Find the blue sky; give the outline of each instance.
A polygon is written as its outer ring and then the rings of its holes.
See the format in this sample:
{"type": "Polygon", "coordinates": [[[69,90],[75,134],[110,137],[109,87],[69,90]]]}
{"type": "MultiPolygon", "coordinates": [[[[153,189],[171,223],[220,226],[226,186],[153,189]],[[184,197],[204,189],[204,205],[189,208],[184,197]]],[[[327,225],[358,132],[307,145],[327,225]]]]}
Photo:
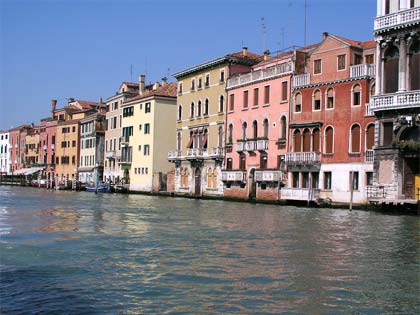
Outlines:
{"type": "MultiPolygon", "coordinates": [[[[175,81],[171,74],[189,67],[231,52],[239,51],[246,45],[250,51],[260,53],[266,48],[273,52],[293,45],[302,46],[304,42],[304,0],[220,0],[208,1],[174,0],[137,1],[133,0],[0,0],[0,129],[5,130],[23,123],[39,123],[39,119],[49,116],[51,99],[58,99],[58,107],[64,106],[69,98],[97,101],[101,97],[105,99],[115,93],[121,81],[131,81],[130,69],[132,64],[134,82],[140,73],[146,73],[148,82],[160,81],[162,77],[169,76],[170,81],[175,81]]],[[[307,0],[307,44],[319,42],[324,31],[357,40],[368,40],[373,38],[373,22],[376,11],[376,0],[307,0]]]]}

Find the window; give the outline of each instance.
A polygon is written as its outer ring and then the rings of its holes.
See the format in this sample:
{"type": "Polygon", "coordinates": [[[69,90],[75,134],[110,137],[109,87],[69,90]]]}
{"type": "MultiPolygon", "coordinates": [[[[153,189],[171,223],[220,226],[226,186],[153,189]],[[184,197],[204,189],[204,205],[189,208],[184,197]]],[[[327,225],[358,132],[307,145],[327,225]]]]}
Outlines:
{"type": "Polygon", "coordinates": [[[220,82],[224,82],[225,80],[225,74],[224,70],[221,70],[220,75],[220,82]]]}
{"type": "Polygon", "coordinates": [[[382,126],[382,145],[385,146],[391,145],[393,138],[393,122],[384,122],[382,126]]]}
{"type": "Polygon", "coordinates": [[[244,91],[243,94],[243,108],[248,108],[248,91],[244,91]]]}
{"type": "Polygon", "coordinates": [[[300,93],[296,93],[298,94],[295,94],[294,103],[294,108],[295,112],[301,112],[302,110],[302,95],[300,93]]]}
{"type": "Polygon", "coordinates": [[[224,96],[222,95],[220,95],[219,100],[219,113],[223,113],[224,111],[224,96]]]}
{"type": "Polygon", "coordinates": [[[352,104],[353,106],[357,106],[361,105],[361,88],[359,84],[357,84],[353,87],[352,96],[352,104]]]}
{"type": "Polygon", "coordinates": [[[289,82],[285,81],[283,82],[282,83],[282,93],[281,100],[283,101],[287,101],[288,91],[288,83],[289,82]]]}
{"type": "Polygon", "coordinates": [[[266,139],[268,139],[269,127],[268,119],[264,119],[263,124],[263,137],[266,139]]]}
{"type": "Polygon", "coordinates": [[[318,60],[314,60],[314,74],[320,74],[322,70],[322,66],[321,59],[316,59],[318,60]]]}
{"type": "Polygon", "coordinates": [[[300,176],[299,172],[293,172],[292,175],[292,187],[295,188],[299,188],[299,182],[300,176]]]}
{"type": "Polygon", "coordinates": [[[242,170],[246,170],[246,158],[245,154],[241,153],[240,155],[239,162],[239,169],[242,170]]]}
{"type": "Polygon", "coordinates": [[[144,134],[150,134],[150,124],[148,123],[147,122],[144,126],[144,134]]]}
{"type": "Polygon", "coordinates": [[[374,124],[369,124],[366,130],[366,149],[369,150],[373,149],[374,143],[374,124]]]}
{"type": "Polygon", "coordinates": [[[181,136],[181,132],[178,132],[177,135],[177,151],[181,151],[182,145],[181,136]]]}
{"type": "Polygon", "coordinates": [[[316,127],[313,131],[313,144],[312,151],[315,152],[320,152],[320,130],[317,128],[316,127]]]}
{"type": "Polygon", "coordinates": [[[197,117],[200,117],[201,115],[201,108],[202,107],[201,103],[202,105],[201,101],[198,101],[197,108],[197,117]]]}
{"type": "Polygon", "coordinates": [[[209,114],[209,100],[207,99],[206,98],[204,108],[203,115],[206,116],[209,114]]]}
{"type": "Polygon", "coordinates": [[[76,157],[74,156],[72,156],[72,163],[73,165],[76,164],[76,157]]]}
{"type": "Polygon", "coordinates": [[[192,79],[191,82],[191,91],[194,91],[195,89],[195,79],[192,79]]]}
{"type": "Polygon", "coordinates": [[[359,188],[359,172],[353,171],[352,170],[349,174],[350,184],[350,190],[358,190],[359,188]]]}
{"type": "Polygon", "coordinates": [[[325,144],[324,153],[328,154],[332,154],[333,152],[333,138],[334,140],[333,128],[330,126],[326,128],[325,133],[325,144]]]}
{"type": "Polygon", "coordinates": [[[179,85],[178,94],[182,94],[183,90],[183,83],[179,83],[179,85]]]}
{"type": "Polygon", "coordinates": [[[351,140],[350,142],[351,144],[350,152],[353,153],[359,153],[360,151],[360,127],[358,124],[354,124],[351,128],[351,136],[350,134],[351,140]]]}
{"type": "Polygon", "coordinates": [[[346,55],[338,55],[337,58],[337,70],[344,70],[346,67],[346,55]]]}
{"type": "Polygon", "coordinates": [[[150,153],[150,146],[148,145],[144,145],[144,155],[149,155],[150,153]]]}
{"type": "Polygon", "coordinates": [[[321,109],[321,92],[320,90],[316,90],[314,93],[313,100],[313,110],[316,111],[321,109]]]}
{"type": "Polygon", "coordinates": [[[190,118],[193,118],[194,116],[194,109],[195,105],[193,101],[190,106],[190,118]]]}
{"type": "Polygon", "coordinates": [[[76,132],[76,127],[74,126],[73,125],[72,130],[73,133],[76,132]]]}
{"type": "Polygon", "coordinates": [[[202,77],[199,77],[198,80],[197,88],[200,89],[202,89],[202,77]]]}
{"type": "Polygon", "coordinates": [[[293,137],[293,151],[296,152],[301,152],[302,150],[302,146],[301,148],[302,143],[302,139],[300,130],[296,129],[294,132],[293,137]]]}
{"type": "Polygon", "coordinates": [[[310,152],[311,150],[311,134],[309,130],[310,129],[305,129],[303,132],[302,136],[303,152],[310,152]]]}
{"type": "Polygon", "coordinates": [[[227,158],[226,169],[228,170],[232,170],[233,165],[233,161],[232,158],[227,158]]]}
{"type": "Polygon", "coordinates": [[[260,156],[260,169],[267,169],[267,163],[268,165],[267,161],[268,157],[267,158],[267,153],[262,153],[260,156]]]}
{"type": "Polygon", "coordinates": [[[373,64],[374,62],[374,55],[372,54],[368,54],[370,55],[366,55],[365,58],[365,63],[368,64],[373,64]]]}
{"type": "Polygon", "coordinates": [[[286,139],[287,131],[287,121],[286,116],[282,116],[280,120],[280,139],[286,139]]]}
{"type": "Polygon", "coordinates": [[[151,111],[151,104],[152,103],[148,102],[145,104],[145,113],[150,113],[151,111]]]}
{"type": "Polygon", "coordinates": [[[76,147],[76,140],[73,140],[72,143],[72,147],[76,147]]]}
{"type": "Polygon", "coordinates": [[[141,152],[142,150],[142,146],[140,145],[138,145],[138,151],[141,152]]]}
{"type": "Polygon", "coordinates": [[[253,107],[254,106],[258,106],[259,100],[259,88],[255,88],[254,91],[253,107]]]}
{"type": "Polygon", "coordinates": [[[245,140],[247,139],[247,124],[245,121],[242,125],[242,139],[245,140]]]}
{"type": "Polygon", "coordinates": [[[264,86],[264,104],[269,104],[270,100],[270,86],[264,86]]]}
{"type": "MultiPolygon", "coordinates": [[[[223,127],[220,126],[218,130],[218,147],[221,148],[223,147],[223,127]]],[[[204,136],[207,137],[207,135],[204,136]]]]}
{"type": "Polygon", "coordinates": [[[366,172],[366,185],[369,186],[373,185],[373,172],[366,172]]]}
{"type": "Polygon", "coordinates": [[[361,55],[357,54],[355,54],[354,57],[354,65],[357,65],[362,64],[363,59],[361,55]]]}
{"type": "Polygon", "coordinates": [[[324,189],[327,190],[331,190],[332,186],[332,173],[330,172],[324,172],[324,189]]]}
{"type": "Polygon", "coordinates": [[[232,144],[233,140],[233,124],[229,124],[228,131],[228,136],[227,140],[228,144],[232,144]]]}
{"type": "Polygon", "coordinates": [[[206,74],[205,79],[205,87],[209,87],[210,83],[210,75],[208,74],[206,74]]]}
{"type": "Polygon", "coordinates": [[[178,120],[181,120],[182,116],[182,107],[180,104],[178,107],[178,118],[177,116],[178,120]]]}
{"type": "Polygon", "coordinates": [[[334,90],[331,88],[330,87],[327,91],[326,95],[327,97],[327,103],[326,108],[329,109],[333,109],[334,107],[334,90]]]}
{"type": "Polygon", "coordinates": [[[253,139],[257,139],[258,135],[258,125],[257,121],[253,121],[252,129],[253,135],[253,139]]]}
{"type": "Polygon", "coordinates": [[[134,114],[134,107],[132,106],[130,107],[125,107],[123,110],[123,117],[127,117],[135,115],[134,114]]]}
{"type": "Polygon", "coordinates": [[[232,111],[234,110],[234,100],[235,102],[234,97],[235,95],[234,94],[230,94],[229,99],[229,110],[232,111]]]}

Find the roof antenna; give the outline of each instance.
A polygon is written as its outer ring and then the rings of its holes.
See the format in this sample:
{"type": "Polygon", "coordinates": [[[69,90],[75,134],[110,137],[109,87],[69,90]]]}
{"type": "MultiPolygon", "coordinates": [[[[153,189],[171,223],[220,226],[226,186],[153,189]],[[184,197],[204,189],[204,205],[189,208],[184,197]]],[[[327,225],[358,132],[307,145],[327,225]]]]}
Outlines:
{"type": "Polygon", "coordinates": [[[263,17],[261,18],[262,28],[262,47],[264,52],[266,49],[266,29],[265,18],[263,17]]]}

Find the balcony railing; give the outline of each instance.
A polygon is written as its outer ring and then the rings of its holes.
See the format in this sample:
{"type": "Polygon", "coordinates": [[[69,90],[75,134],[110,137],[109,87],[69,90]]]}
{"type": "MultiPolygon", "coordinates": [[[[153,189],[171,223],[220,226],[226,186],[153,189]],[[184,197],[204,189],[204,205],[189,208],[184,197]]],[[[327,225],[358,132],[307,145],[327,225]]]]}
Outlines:
{"type": "Polygon", "coordinates": [[[181,151],[179,150],[172,150],[168,151],[168,160],[175,160],[180,158],[181,156],[181,151]]]}
{"type": "Polygon", "coordinates": [[[302,86],[308,85],[310,82],[310,74],[308,73],[304,73],[306,74],[297,75],[293,77],[292,86],[294,88],[296,88],[302,86]]]}
{"type": "Polygon", "coordinates": [[[121,145],[129,145],[129,142],[130,136],[122,136],[121,139],[121,145]]]}
{"type": "Polygon", "coordinates": [[[367,117],[374,116],[373,110],[372,112],[370,108],[372,106],[368,103],[366,104],[365,105],[365,116],[367,117]]]}
{"type": "Polygon", "coordinates": [[[249,140],[245,142],[245,150],[248,151],[255,151],[256,145],[256,141],[254,140],[249,140]]]}
{"type": "Polygon", "coordinates": [[[321,155],[319,152],[291,152],[285,154],[285,161],[287,164],[306,165],[315,164],[320,163],[320,159],[321,155]]]}
{"type": "Polygon", "coordinates": [[[397,188],[398,189],[396,184],[390,184],[386,185],[376,185],[366,186],[366,191],[367,199],[371,201],[388,200],[386,199],[390,200],[397,199],[398,192],[397,188]]]}
{"type": "Polygon", "coordinates": [[[282,172],[277,170],[266,170],[262,171],[256,171],[255,174],[255,180],[258,182],[277,182],[281,180],[282,178],[282,172]]]}
{"type": "Polygon", "coordinates": [[[239,182],[245,181],[246,177],[246,172],[242,171],[224,170],[223,172],[222,170],[222,181],[241,181],[239,182]]]}
{"type": "Polygon", "coordinates": [[[116,155],[116,152],[113,150],[109,151],[106,151],[105,156],[106,158],[111,159],[115,159],[116,155]]]}
{"type": "Polygon", "coordinates": [[[407,108],[420,107],[420,89],[415,91],[402,92],[391,94],[386,94],[373,97],[370,106],[370,111],[374,112],[381,110],[389,110],[407,108]]]}
{"type": "Polygon", "coordinates": [[[259,151],[263,151],[268,150],[268,141],[269,143],[268,139],[259,139],[261,140],[257,140],[257,150],[259,151]]]}
{"type": "Polygon", "coordinates": [[[281,191],[281,199],[286,200],[310,201],[315,201],[319,199],[320,193],[320,189],[314,188],[313,189],[309,188],[282,188],[281,191]]]}
{"type": "Polygon", "coordinates": [[[291,74],[294,70],[294,66],[293,62],[287,62],[271,67],[255,71],[242,75],[241,75],[228,79],[227,84],[227,89],[237,87],[243,85],[254,83],[258,81],[266,80],[279,75],[283,75],[289,73],[291,74]]]}
{"type": "Polygon", "coordinates": [[[420,7],[416,7],[410,9],[379,17],[376,18],[374,22],[374,30],[375,32],[379,31],[383,29],[393,28],[405,24],[419,22],[420,20],[420,7]]]}
{"type": "Polygon", "coordinates": [[[241,152],[244,151],[245,147],[245,142],[243,141],[238,141],[236,145],[236,150],[237,152],[241,152]]]}
{"type": "Polygon", "coordinates": [[[187,158],[191,158],[202,157],[207,156],[207,149],[205,148],[190,148],[192,149],[188,149],[187,154],[187,158]]]}
{"type": "Polygon", "coordinates": [[[374,150],[370,149],[365,151],[365,162],[369,163],[373,163],[374,159],[374,150]]]}
{"type": "Polygon", "coordinates": [[[224,155],[224,148],[220,147],[214,147],[212,152],[212,156],[215,157],[223,157],[224,155]]]}
{"type": "Polygon", "coordinates": [[[364,77],[367,76],[374,77],[375,75],[375,65],[373,64],[358,64],[360,65],[356,65],[350,66],[350,78],[364,77]]]}

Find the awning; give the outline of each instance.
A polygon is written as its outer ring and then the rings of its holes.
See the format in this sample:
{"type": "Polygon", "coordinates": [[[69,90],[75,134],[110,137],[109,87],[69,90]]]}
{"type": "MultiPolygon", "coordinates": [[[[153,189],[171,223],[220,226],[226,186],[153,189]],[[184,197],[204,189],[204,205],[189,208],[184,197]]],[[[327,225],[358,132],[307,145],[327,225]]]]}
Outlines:
{"type": "Polygon", "coordinates": [[[43,167],[33,167],[31,168],[24,168],[13,172],[13,175],[30,175],[34,173],[38,172],[44,169],[43,167]]]}
{"type": "Polygon", "coordinates": [[[93,172],[95,168],[93,167],[80,167],[77,169],[78,173],[91,172],[93,172]]]}

